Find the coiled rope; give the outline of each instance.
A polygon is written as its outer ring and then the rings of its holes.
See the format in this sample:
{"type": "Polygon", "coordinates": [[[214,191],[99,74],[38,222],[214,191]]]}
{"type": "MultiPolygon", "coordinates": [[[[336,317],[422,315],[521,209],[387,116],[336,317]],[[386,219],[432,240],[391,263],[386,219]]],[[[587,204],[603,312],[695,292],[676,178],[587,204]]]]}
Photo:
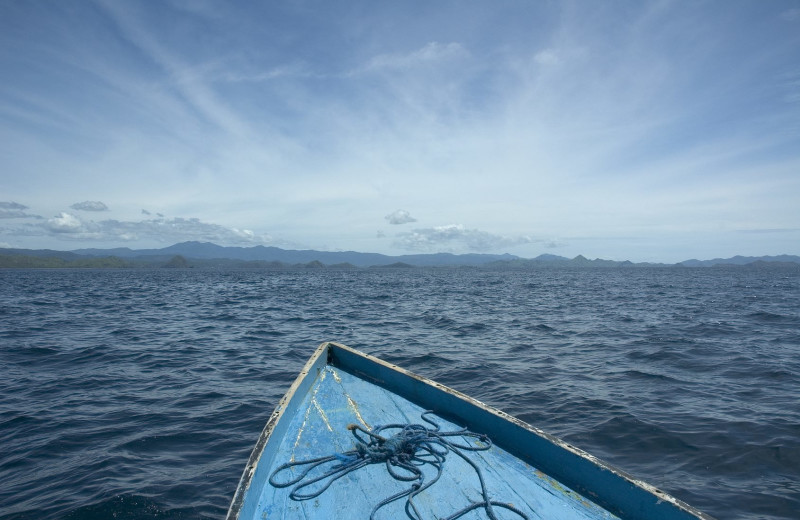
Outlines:
{"type": "Polygon", "coordinates": [[[442,432],[439,425],[428,416],[432,411],[421,413],[421,419],[432,427],[419,424],[389,424],[368,430],[354,424],[348,426],[356,440],[355,446],[352,450],[327,456],[286,463],[277,468],[269,478],[270,484],[277,488],[293,486],[289,495],[292,500],[301,501],[314,498],[322,494],[333,482],[346,475],[370,464],[385,463],[389,475],[396,480],[410,483],[410,487],[380,501],[372,510],[369,520],[374,520],[376,514],[383,507],[406,496],[405,512],[411,520],[423,520],[414,502],[414,498],[437,482],[442,475],[447,454],[452,452],[465,461],[474,469],[480,483],[482,500],[473,502],[442,520],[454,520],[471,511],[483,508],[491,520],[497,520],[494,507],[508,509],[523,519],[529,520],[527,515],[510,504],[490,500],[480,467],[463,452],[488,450],[492,444],[487,436],[463,429],[449,432],[442,432]],[[301,468],[299,475],[287,481],[278,481],[278,475],[291,468],[301,468]],[[422,469],[426,464],[436,469],[436,475],[426,483],[422,469]],[[331,462],[335,463],[327,468],[321,468],[322,474],[310,475],[312,471],[331,462]],[[469,439],[475,439],[479,444],[469,444],[469,439]],[[395,430],[396,434],[388,435],[384,432],[395,430]],[[307,488],[316,485],[313,490],[307,488]]]}

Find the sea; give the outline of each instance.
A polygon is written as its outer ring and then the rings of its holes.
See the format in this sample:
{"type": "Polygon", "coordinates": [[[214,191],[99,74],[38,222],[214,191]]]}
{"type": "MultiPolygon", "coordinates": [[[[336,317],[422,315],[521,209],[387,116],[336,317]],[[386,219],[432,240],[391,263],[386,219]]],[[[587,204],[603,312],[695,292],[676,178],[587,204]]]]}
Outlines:
{"type": "Polygon", "coordinates": [[[719,268],[640,268],[505,270],[469,268],[237,270],[186,269],[0,270],[0,519],[223,519],[253,445],[272,411],[316,347],[325,340],[336,340],[438,381],[503,410],[570,443],[720,519],[800,519],[800,269],[719,268]]]}

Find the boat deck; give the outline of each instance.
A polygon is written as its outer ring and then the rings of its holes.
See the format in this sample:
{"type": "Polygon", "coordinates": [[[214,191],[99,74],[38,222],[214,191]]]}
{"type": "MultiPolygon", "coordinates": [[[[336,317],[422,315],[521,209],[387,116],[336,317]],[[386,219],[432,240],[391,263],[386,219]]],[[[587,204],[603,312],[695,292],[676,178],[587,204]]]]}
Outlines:
{"type": "MultiPolygon", "coordinates": [[[[425,409],[391,392],[331,365],[325,365],[300,400],[286,428],[287,432],[277,449],[261,458],[258,470],[262,475],[270,475],[284,463],[331,455],[354,449],[354,439],[347,425],[357,424],[367,429],[392,423],[412,423],[430,426],[420,418],[425,409]]],[[[481,468],[490,500],[511,504],[532,519],[548,519],[581,520],[618,518],[497,446],[493,445],[488,450],[463,452],[481,468]]],[[[410,487],[409,483],[396,480],[389,475],[385,464],[371,464],[346,475],[332,483],[329,489],[312,499],[297,502],[288,497],[292,487],[276,488],[262,478],[252,484],[262,486],[251,517],[263,519],[291,518],[314,519],[347,518],[368,518],[374,507],[386,498],[410,487]]],[[[482,500],[479,479],[474,469],[452,451],[447,457],[441,478],[432,486],[414,498],[414,503],[423,518],[447,518],[471,503],[482,500]]],[[[407,518],[405,511],[406,499],[402,498],[378,510],[377,519],[407,518]]],[[[442,432],[459,430],[460,426],[433,414],[442,432]]],[[[494,506],[496,517],[503,519],[521,518],[511,511],[494,506]]],[[[483,509],[476,509],[459,518],[484,519],[488,516],[483,509]]],[[[288,480],[296,468],[281,472],[281,480],[288,480]]],[[[435,469],[426,468],[426,482],[436,475],[435,469]]]]}

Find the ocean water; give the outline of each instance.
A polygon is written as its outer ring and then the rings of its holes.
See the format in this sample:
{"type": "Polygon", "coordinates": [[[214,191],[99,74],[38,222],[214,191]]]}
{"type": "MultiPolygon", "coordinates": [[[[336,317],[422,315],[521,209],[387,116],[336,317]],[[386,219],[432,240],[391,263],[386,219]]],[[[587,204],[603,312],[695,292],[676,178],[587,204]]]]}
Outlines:
{"type": "Polygon", "coordinates": [[[165,519],[223,518],[252,446],[275,405],[319,343],[334,339],[456,388],[562,438],[720,519],[800,519],[800,271],[777,269],[634,269],[503,271],[465,269],[256,271],[154,270],[0,270],[0,519],[165,519]]]}

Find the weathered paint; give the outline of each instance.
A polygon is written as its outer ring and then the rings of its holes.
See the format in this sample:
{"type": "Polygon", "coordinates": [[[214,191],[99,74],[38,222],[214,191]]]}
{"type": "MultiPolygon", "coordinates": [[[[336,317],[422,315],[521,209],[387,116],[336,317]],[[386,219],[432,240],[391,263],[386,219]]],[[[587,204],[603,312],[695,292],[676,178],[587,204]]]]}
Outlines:
{"type": "MultiPolygon", "coordinates": [[[[366,426],[399,422],[420,423],[420,414],[427,409],[435,410],[443,430],[454,430],[463,425],[475,432],[488,434],[495,446],[485,452],[470,452],[469,457],[483,468],[491,499],[511,503],[533,518],[594,519],[608,518],[668,520],[710,518],[649,485],[640,482],[560,440],[458,392],[335,342],[321,344],[271,417],[254,450],[228,514],[229,520],[276,518],[366,518],[377,502],[407,486],[392,479],[381,464],[368,466],[338,480],[318,498],[298,503],[288,498],[289,489],[276,489],[266,481],[275,468],[286,462],[323,456],[352,449],[353,441],[346,425],[356,423],[366,426]]],[[[479,488],[473,469],[453,455],[447,461],[442,479],[415,500],[430,518],[448,516],[479,497],[479,488]]],[[[402,499],[380,511],[379,518],[404,518],[402,499]]],[[[464,518],[484,518],[484,513],[475,510],[464,518]]]]}

